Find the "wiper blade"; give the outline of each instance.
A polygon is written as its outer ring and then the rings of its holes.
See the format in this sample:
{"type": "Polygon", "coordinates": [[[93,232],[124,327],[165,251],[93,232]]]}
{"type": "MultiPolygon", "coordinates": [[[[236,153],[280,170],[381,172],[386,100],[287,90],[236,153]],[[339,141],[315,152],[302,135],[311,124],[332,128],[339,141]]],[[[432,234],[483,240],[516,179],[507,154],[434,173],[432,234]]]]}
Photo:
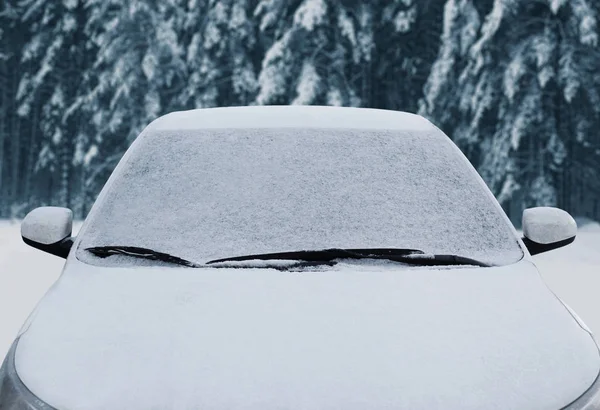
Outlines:
{"type": "Polygon", "coordinates": [[[465,265],[470,265],[482,267],[490,267],[490,264],[474,259],[458,255],[447,255],[427,254],[421,250],[413,249],[385,248],[361,249],[353,249],[331,248],[332,249],[314,250],[308,250],[287,252],[247,255],[224,258],[206,262],[206,264],[211,264],[234,261],[265,260],[296,260],[310,262],[330,262],[336,259],[381,259],[415,265],[434,266],[465,265]]]}
{"type": "MultiPolygon", "coordinates": [[[[309,250],[237,256],[208,261],[204,266],[176,256],[146,248],[130,246],[99,246],[85,249],[99,258],[104,258],[115,255],[122,255],[174,264],[194,268],[200,268],[213,264],[220,264],[224,262],[234,262],[256,260],[292,260],[308,262],[308,264],[298,264],[280,267],[280,270],[321,265],[334,265],[333,261],[337,259],[381,259],[415,265],[434,266],[463,265],[471,265],[483,267],[489,267],[493,265],[470,258],[458,255],[445,255],[427,254],[420,250],[414,249],[390,248],[348,249],[336,248],[317,250],[309,250]]],[[[239,267],[224,265],[223,267],[239,267]]]]}
{"type": "Polygon", "coordinates": [[[458,255],[446,254],[448,255],[434,254],[414,254],[412,255],[407,255],[402,258],[401,262],[418,265],[431,266],[439,266],[462,265],[470,265],[482,267],[491,267],[493,265],[474,259],[458,255]]]}
{"type": "Polygon", "coordinates": [[[238,269],[273,269],[281,271],[295,271],[321,267],[322,266],[334,266],[338,263],[335,261],[318,261],[318,262],[286,260],[285,262],[290,262],[285,264],[283,260],[280,260],[273,264],[274,261],[259,261],[263,263],[251,263],[251,261],[236,261],[212,262],[209,266],[208,264],[204,267],[211,268],[238,269]]]}
{"type": "Polygon", "coordinates": [[[124,255],[138,258],[158,261],[195,268],[199,268],[201,266],[193,262],[165,253],[152,250],[147,248],[130,246],[100,246],[94,247],[84,249],[98,257],[103,258],[115,255],[124,255]]]}
{"type": "Polygon", "coordinates": [[[308,250],[285,252],[247,255],[230,257],[208,261],[207,264],[210,264],[233,261],[266,260],[297,260],[311,262],[329,262],[336,259],[346,258],[355,259],[377,259],[396,260],[396,258],[402,258],[411,255],[424,254],[422,250],[411,249],[389,248],[353,249],[331,248],[332,249],[312,250],[308,250]]]}

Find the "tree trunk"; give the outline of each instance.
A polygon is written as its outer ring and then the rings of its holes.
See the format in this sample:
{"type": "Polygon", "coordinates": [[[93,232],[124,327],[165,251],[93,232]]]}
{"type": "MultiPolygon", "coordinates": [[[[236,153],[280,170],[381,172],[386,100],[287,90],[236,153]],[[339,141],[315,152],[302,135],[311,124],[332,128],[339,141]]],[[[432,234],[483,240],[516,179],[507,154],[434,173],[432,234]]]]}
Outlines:
{"type": "MultiPolygon", "coordinates": [[[[21,183],[20,175],[21,143],[20,126],[21,122],[19,116],[14,114],[12,123],[11,148],[11,154],[10,158],[11,162],[11,188],[9,197],[10,201],[13,206],[18,204],[20,199],[19,194],[19,187],[21,183]]],[[[12,84],[18,84],[19,80],[18,70],[13,73],[13,80],[12,84]]],[[[11,217],[16,216],[11,213],[11,217]]]]}
{"type": "Polygon", "coordinates": [[[7,207],[6,196],[3,191],[5,184],[3,170],[5,165],[4,150],[4,144],[6,139],[7,127],[7,116],[9,100],[8,93],[8,88],[6,82],[8,64],[2,64],[0,67],[0,89],[2,93],[0,97],[0,217],[6,216],[7,212],[7,207]]]}
{"type": "Polygon", "coordinates": [[[72,141],[64,135],[61,142],[60,167],[60,188],[59,201],[61,206],[69,208],[71,204],[70,191],[71,162],[70,148],[72,141]]]}
{"type": "Polygon", "coordinates": [[[37,142],[38,130],[39,110],[34,109],[29,131],[29,138],[27,158],[25,169],[23,177],[24,181],[23,196],[30,206],[34,201],[33,200],[35,195],[32,189],[35,172],[35,167],[37,160],[37,155],[38,149],[37,142]]]}

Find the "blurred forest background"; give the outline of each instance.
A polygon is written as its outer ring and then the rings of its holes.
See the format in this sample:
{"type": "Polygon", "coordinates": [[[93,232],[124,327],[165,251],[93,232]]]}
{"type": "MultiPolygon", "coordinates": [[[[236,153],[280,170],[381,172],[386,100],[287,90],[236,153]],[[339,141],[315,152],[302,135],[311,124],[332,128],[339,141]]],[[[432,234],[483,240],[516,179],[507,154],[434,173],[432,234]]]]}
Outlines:
{"type": "Polygon", "coordinates": [[[310,104],[372,107],[421,113],[450,135],[479,171],[517,225],[524,206],[557,205],[574,214],[600,220],[600,0],[43,0],[0,0],[0,217],[20,217],[36,206],[49,204],[73,208],[77,217],[84,217],[122,154],[145,125],[166,112],[203,107],[261,104],[310,104]]]}

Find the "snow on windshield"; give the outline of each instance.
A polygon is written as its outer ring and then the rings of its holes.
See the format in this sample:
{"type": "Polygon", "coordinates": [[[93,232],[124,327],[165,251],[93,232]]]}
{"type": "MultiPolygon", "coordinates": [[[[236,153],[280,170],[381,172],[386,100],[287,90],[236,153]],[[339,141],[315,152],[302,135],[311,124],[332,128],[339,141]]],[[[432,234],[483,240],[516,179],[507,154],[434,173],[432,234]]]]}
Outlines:
{"type": "MultiPolygon", "coordinates": [[[[125,162],[118,167],[105,195],[101,196],[91,214],[78,251],[81,258],[86,247],[116,245],[145,247],[197,262],[242,255],[328,248],[413,248],[436,254],[458,254],[498,265],[515,262],[523,256],[513,231],[472,168],[448,139],[437,129],[424,131],[268,128],[264,129],[230,129],[151,131],[137,141],[125,162]]],[[[104,260],[96,259],[93,263],[102,264],[104,260]]]]}

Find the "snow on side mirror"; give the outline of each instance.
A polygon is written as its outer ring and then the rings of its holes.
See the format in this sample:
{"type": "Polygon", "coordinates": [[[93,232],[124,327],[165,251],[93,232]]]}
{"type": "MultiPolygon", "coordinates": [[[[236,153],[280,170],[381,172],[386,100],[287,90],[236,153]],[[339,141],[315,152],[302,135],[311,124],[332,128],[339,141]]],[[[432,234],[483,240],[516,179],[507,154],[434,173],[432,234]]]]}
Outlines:
{"type": "Polygon", "coordinates": [[[523,240],[529,251],[533,255],[565,246],[573,242],[576,236],[577,230],[576,222],[570,214],[563,210],[551,207],[536,207],[524,210],[522,218],[523,240]]]}
{"type": "Polygon", "coordinates": [[[73,243],[71,235],[72,231],[73,214],[70,209],[58,207],[40,207],[31,211],[24,219],[21,225],[21,234],[24,242],[28,245],[59,257],[66,258],[73,243]]]}

